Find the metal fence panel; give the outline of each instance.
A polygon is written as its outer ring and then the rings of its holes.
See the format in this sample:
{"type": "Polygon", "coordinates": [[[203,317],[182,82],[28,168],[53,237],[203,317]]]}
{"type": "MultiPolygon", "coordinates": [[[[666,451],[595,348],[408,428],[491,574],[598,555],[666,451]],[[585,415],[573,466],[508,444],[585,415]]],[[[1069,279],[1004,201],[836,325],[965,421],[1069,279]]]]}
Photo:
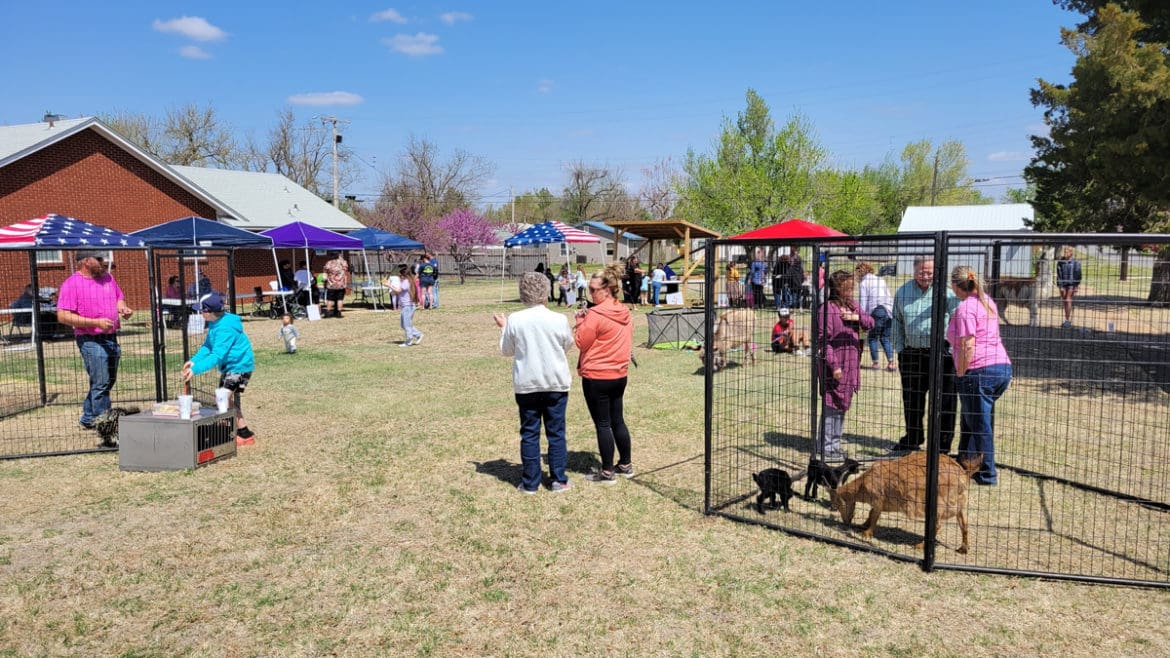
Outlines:
{"type": "MultiPolygon", "coordinates": [[[[728,365],[715,371],[716,359],[707,357],[707,511],[941,568],[1042,575],[1051,577],[1170,586],[1170,325],[1170,308],[1149,302],[1158,250],[1170,243],[1169,236],[1142,236],[943,233],[780,243],[713,241],[707,262],[714,264],[706,303],[715,315],[731,310],[751,315],[751,338],[728,346],[728,365]],[[863,536],[858,527],[870,508],[861,503],[852,527],[845,527],[823,491],[812,501],[800,500],[825,416],[819,385],[817,326],[824,320],[817,263],[828,273],[867,262],[883,273],[891,293],[911,282],[914,257],[936,253],[934,299],[939,305],[952,268],[961,263],[976,269],[1001,312],[1000,334],[1013,366],[1012,384],[995,405],[994,435],[999,478],[997,486],[968,486],[969,553],[958,554],[959,532],[955,520],[939,522],[938,545],[918,548],[934,520],[883,513],[872,538],[863,536]],[[770,269],[791,246],[797,246],[811,280],[791,313],[812,344],[811,357],[768,350],[778,302],[766,277],[763,295],[745,293],[749,281],[727,283],[728,263],[750,266],[759,249],[770,269]],[[757,487],[751,476],[767,468],[781,468],[797,479],[790,511],[756,508],[757,487]],[[1067,244],[1082,267],[1082,281],[1072,300],[1069,320],[1056,281],[1056,263],[1067,244]]],[[[877,345],[878,370],[863,336],[861,384],[845,417],[845,448],[865,469],[907,453],[891,451],[907,432],[902,382],[915,359],[895,357],[900,372],[889,371],[881,344],[877,345]]],[[[930,393],[926,448],[937,451],[939,440],[946,441],[941,394],[930,393]]],[[[942,388],[941,360],[928,355],[931,382],[942,388]]],[[[963,425],[956,419],[950,453],[957,452],[963,425]]],[[[935,325],[931,345],[942,345],[942,327],[935,325]]]]}

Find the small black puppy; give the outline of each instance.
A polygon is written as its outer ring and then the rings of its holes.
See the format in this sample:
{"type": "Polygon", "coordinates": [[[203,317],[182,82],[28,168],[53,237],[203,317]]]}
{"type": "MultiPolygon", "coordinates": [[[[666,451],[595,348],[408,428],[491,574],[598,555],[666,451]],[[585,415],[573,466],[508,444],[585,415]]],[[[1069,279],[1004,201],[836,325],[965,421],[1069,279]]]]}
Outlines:
{"type": "Polygon", "coordinates": [[[855,474],[859,471],[860,463],[854,459],[846,458],[842,464],[831,468],[823,461],[814,457],[809,460],[804,495],[804,500],[812,500],[816,498],[818,486],[822,485],[833,490],[846,483],[850,475],[855,474]]]}
{"type": "Polygon", "coordinates": [[[100,447],[116,447],[118,444],[118,430],[119,420],[121,416],[135,414],[141,412],[138,407],[113,407],[95,418],[94,424],[100,438],[100,447]]]}
{"type": "Polygon", "coordinates": [[[775,507],[777,496],[781,501],[781,505],[785,511],[789,511],[789,499],[794,495],[789,474],[783,470],[775,468],[768,468],[751,476],[761,491],[757,497],[757,510],[761,515],[765,514],[763,503],[766,499],[770,499],[770,505],[775,507]]]}

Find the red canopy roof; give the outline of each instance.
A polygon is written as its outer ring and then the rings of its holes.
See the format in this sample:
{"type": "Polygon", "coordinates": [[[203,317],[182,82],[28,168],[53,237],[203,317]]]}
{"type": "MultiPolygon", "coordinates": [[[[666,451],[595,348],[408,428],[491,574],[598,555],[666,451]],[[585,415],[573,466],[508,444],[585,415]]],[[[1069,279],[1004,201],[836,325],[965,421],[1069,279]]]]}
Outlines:
{"type": "Polygon", "coordinates": [[[799,219],[791,219],[774,225],[757,229],[732,237],[732,239],[787,239],[847,236],[847,234],[825,226],[799,219]]]}

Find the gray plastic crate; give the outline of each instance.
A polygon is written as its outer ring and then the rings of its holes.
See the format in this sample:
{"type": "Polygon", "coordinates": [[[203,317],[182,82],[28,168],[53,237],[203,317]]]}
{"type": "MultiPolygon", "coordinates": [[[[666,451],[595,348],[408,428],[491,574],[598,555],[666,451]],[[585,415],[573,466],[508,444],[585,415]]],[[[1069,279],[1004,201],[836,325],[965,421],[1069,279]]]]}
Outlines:
{"type": "Polygon", "coordinates": [[[140,471],[161,471],[193,469],[236,455],[234,408],[220,414],[205,408],[189,421],[171,416],[154,416],[150,411],[119,418],[119,465],[121,470],[140,471]]]}

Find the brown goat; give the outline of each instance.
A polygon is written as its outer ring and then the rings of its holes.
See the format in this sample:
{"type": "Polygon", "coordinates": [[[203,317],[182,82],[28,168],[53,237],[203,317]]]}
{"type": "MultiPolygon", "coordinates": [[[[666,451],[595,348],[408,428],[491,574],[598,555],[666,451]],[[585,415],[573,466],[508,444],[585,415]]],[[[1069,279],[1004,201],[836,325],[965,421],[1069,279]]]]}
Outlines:
{"type": "MultiPolygon", "coordinates": [[[[742,345],[748,359],[754,365],[754,337],[755,315],[751,309],[732,309],[721,314],[716,320],[713,339],[707,342],[713,352],[713,368],[715,372],[726,366],[730,359],[729,354],[731,348],[742,345]]],[[[703,358],[703,352],[700,352],[700,358],[703,358]]]]}
{"type": "MultiPolygon", "coordinates": [[[[842,520],[847,525],[851,525],[856,503],[861,502],[870,505],[869,515],[861,536],[872,537],[882,512],[900,512],[912,519],[924,518],[926,499],[926,452],[914,452],[898,459],[879,462],[856,479],[829,492],[833,509],[839,510],[842,520]]],[[[935,528],[943,521],[956,517],[962,536],[962,543],[957,553],[966,554],[969,546],[966,513],[970,476],[979,468],[980,458],[969,458],[961,464],[949,456],[939,455],[938,499],[935,528]]],[[[926,539],[915,547],[921,550],[926,539]]]]}

